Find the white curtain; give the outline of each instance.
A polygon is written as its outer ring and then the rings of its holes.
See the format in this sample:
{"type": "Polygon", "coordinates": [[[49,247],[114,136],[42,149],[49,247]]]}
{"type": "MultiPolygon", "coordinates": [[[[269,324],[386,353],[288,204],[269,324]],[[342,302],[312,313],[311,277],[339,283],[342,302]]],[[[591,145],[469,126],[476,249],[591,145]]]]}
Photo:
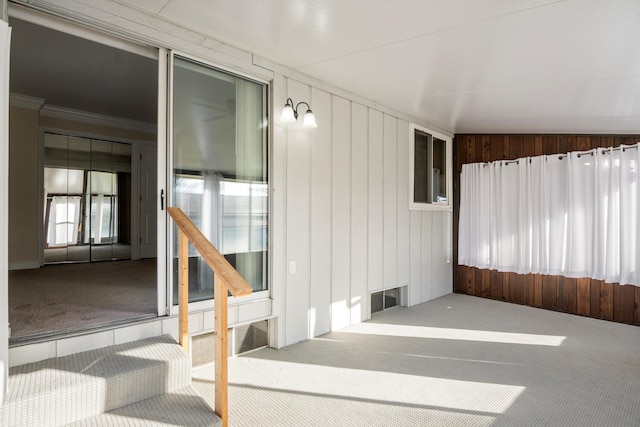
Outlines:
{"type": "Polygon", "coordinates": [[[637,145],[614,148],[600,148],[585,152],[575,152],[559,155],[524,158],[513,161],[499,161],[486,164],[463,164],[461,179],[458,260],[461,265],[523,274],[532,273],[558,275],[577,278],[586,277],[624,284],[640,285],[640,276],[635,270],[640,264],[640,230],[637,224],[640,213],[638,170],[640,163],[640,149],[637,145]]]}

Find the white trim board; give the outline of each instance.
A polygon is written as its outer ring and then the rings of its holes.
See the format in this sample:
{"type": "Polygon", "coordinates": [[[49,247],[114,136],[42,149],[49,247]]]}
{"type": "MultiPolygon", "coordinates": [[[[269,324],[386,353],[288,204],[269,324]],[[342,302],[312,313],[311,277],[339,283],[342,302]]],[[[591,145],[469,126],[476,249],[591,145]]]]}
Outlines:
{"type": "MultiPolygon", "coordinates": [[[[177,342],[179,324],[177,315],[158,317],[154,319],[111,328],[107,328],[84,333],[63,335],[56,338],[35,342],[16,345],[9,348],[9,367],[17,366],[25,364],[109,346],[167,334],[171,334],[177,342]]],[[[241,325],[258,321],[271,319],[271,300],[263,299],[244,304],[240,304],[228,307],[229,328],[236,327],[241,325]]],[[[213,309],[189,313],[189,336],[213,332],[214,313],[213,309]]]]}
{"type": "Polygon", "coordinates": [[[0,20],[0,63],[5,69],[1,72],[0,85],[0,236],[4,236],[0,241],[0,406],[8,394],[8,366],[10,362],[8,350],[8,337],[10,333],[8,314],[8,212],[9,202],[8,198],[9,180],[9,132],[8,128],[9,106],[9,77],[8,68],[10,52],[11,29],[6,22],[0,20]]]}

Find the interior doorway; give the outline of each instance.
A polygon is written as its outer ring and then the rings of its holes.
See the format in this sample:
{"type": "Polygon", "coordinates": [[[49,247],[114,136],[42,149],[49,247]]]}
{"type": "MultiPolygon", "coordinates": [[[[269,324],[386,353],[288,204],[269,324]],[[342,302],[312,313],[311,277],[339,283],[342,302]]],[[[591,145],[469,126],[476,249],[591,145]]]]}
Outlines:
{"type": "Polygon", "coordinates": [[[156,198],[157,150],[158,50],[135,45],[17,7],[9,10],[9,22],[12,28],[10,85],[9,258],[9,318],[12,344],[158,316],[157,241],[156,218],[158,206],[156,198]]]}

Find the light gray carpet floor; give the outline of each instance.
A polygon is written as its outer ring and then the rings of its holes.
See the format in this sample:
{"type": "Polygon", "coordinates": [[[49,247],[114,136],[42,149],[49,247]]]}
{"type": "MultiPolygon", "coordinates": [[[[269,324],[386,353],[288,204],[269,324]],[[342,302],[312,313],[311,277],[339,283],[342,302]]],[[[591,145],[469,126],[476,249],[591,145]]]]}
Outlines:
{"type": "MultiPolygon", "coordinates": [[[[410,308],[396,308],[376,316],[370,321],[279,350],[265,349],[231,359],[229,365],[229,409],[231,426],[600,426],[640,426],[640,328],[462,295],[453,294],[410,308]]],[[[212,405],[214,388],[212,364],[193,369],[193,387],[212,405]]]]}
{"type": "Polygon", "coordinates": [[[157,299],[156,262],[155,258],[136,261],[113,261],[73,264],[47,265],[38,269],[9,271],[9,319],[12,331],[12,337],[22,337],[51,332],[90,327],[106,323],[145,316],[154,316],[157,312],[157,299]]]}

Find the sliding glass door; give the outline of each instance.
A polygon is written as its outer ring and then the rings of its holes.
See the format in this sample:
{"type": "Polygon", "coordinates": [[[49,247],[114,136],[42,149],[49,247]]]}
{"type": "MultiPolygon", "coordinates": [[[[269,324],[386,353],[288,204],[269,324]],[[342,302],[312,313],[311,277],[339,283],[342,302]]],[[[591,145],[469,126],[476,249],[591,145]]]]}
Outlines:
{"type": "MultiPolygon", "coordinates": [[[[256,291],[267,290],[268,240],[268,150],[267,85],[237,76],[176,55],[173,59],[173,93],[172,102],[173,120],[172,177],[171,205],[181,208],[256,291]]],[[[191,246],[189,252],[190,272],[189,288],[190,302],[213,298],[213,274],[191,246]]],[[[173,271],[173,302],[177,304],[177,247],[174,226],[171,252],[173,271]]]]}

